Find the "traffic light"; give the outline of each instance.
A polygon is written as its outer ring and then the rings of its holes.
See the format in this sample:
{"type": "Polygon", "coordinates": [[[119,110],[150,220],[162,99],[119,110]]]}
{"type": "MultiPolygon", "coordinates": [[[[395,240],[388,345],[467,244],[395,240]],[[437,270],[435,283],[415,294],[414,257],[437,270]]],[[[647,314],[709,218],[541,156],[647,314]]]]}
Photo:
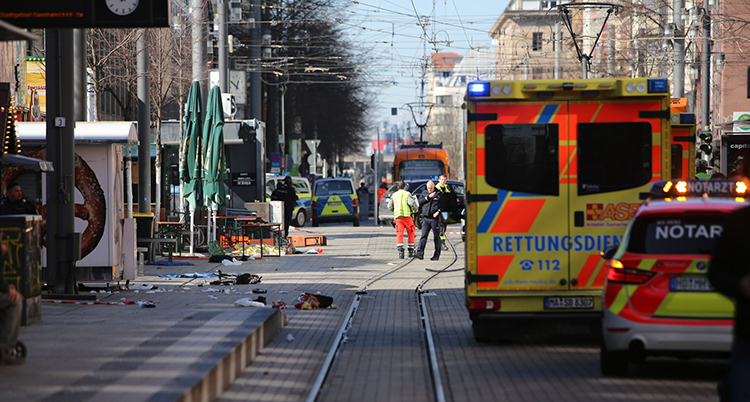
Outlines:
{"type": "Polygon", "coordinates": [[[705,130],[698,134],[699,140],[699,147],[698,145],[699,150],[705,154],[710,157],[712,154],[712,134],[710,130],[705,130]]]}

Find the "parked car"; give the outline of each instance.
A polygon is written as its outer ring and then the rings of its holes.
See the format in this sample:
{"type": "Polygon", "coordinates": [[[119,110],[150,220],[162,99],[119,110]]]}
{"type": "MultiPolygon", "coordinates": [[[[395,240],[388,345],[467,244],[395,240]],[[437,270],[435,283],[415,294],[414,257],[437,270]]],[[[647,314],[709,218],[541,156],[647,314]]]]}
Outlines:
{"type": "MultiPolygon", "coordinates": [[[[298,227],[303,227],[308,220],[312,219],[313,214],[312,205],[312,198],[311,187],[307,179],[303,177],[298,177],[292,176],[292,183],[298,197],[297,205],[293,212],[291,225],[298,227]]],[[[272,174],[266,174],[266,190],[267,198],[270,202],[270,196],[277,187],[278,183],[283,182],[285,176],[272,174]]]]}
{"type": "Polygon", "coordinates": [[[359,215],[358,199],[354,185],[351,179],[347,177],[337,177],[335,178],[320,178],[315,181],[312,198],[312,207],[313,211],[312,226],[316,227],[322,222],[353,222],[354,226],[360,226],[359,215]]]}
{"type": "MultiPolygon", "coordinates": [[[[459,223],[462,219],[462,212],[464,209],[464,185],[461,181],[448,180],[446,184],[448,185],[452,193],[456,193],[457,202],[456,206],[450,211],[444,211],[449,213],[447,221],[448,224],[459,223]]],[[[378,208],[378,218],[381,222],[386,223],[394,224],[394,216],[393,211],[389,210],[387,206],[388,200],[398,189],[397,184],[393,184],[384,195],[383,199],[378,208]]],[[[416,199],[421,193],[425,191],[428,180],[414,180],[412,181],[406,181],[407,186],[406,190],[410,192],[416,199]]],[[[421,214],[416,210],[413,216],[416,226],[421,229],[421,214]]]]}

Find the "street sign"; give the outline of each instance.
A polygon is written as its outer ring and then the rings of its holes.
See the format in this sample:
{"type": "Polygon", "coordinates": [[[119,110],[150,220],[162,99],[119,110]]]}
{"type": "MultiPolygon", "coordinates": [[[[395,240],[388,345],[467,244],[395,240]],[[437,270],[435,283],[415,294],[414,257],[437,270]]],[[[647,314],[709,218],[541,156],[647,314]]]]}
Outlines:
{"type": "Polygon", "coordinates": [[[271,173],[280,173],[281,171],[281,154],[277,152],[273,152],[275,153],[271,153],[270,159],[271,161],[271,173]]]}
{"type": "Polygon", "coordinates": [[[88,0],[67,1],[53,0],[36,0],[31,2],[15,1],[4,1],[0,13],[0,19],[22,28],[79,28],[150,27],[169,27],[171,15],[170,4],[168,0],[130,0],[126,2],[122,1],[88,0]]]}

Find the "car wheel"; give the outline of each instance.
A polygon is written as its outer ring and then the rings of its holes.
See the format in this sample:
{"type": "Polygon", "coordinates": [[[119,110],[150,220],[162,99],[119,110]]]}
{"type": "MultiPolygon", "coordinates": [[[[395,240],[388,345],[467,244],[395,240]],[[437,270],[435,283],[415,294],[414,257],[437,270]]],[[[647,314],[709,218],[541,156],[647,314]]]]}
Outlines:
{"type": "Polygon", "coordinates": [[[358,217],[355,217],[353,220],[353,226],[355,227],[359,227],[360,225],[360,221],[358,217]]]}
{"type": "Polygon", "coordinates": [[[600,367],[603,374],[607,376],[623,376],[627,374],[629,363],[627,352],[615,352],[607,350],[607,349],[603,341],[602,343],[600,353],[600,367]]]}
{"type": "Polygon", "coordinates": [[[297,227],[302,227],[305,225],[306,217],[305,213],[303,210],[299,210],[294,220],[294,225],[297,227]]]}
{"type": "Polygon", "coordinates": [[[312,221],[312,226],[314,227],[318,227],[319,225],[318,221],[317,220],[313,218],[312,221]]]}
{"type": "Polygon", "coordinates": [[[416,227],[421,230],[422,228],[422,215],[419,213],[417,213],[413,215],[413,219],[416,227]]]}

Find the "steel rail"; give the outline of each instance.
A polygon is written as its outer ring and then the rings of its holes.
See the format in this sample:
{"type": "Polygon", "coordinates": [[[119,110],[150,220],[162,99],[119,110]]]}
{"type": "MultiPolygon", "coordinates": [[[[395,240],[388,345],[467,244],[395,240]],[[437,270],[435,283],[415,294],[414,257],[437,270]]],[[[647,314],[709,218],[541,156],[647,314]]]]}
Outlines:
{"type": "MultiPolygon", "coordinates": [[[[310,402],[316,401],[327,378],[331,368],[340,351],[345,340],[345,336],[351,326],[358,309],[361,298],[371,284],[407,266],[415,260],[413,257],[406,261],[387,271],[377,275],[367,281],[361,286],[356,291],[351,304],[327,354],[322,366],[305,401],[310,402]]],[[[425,335],[429,367],[436,402],[445,402],[445,398],[437,360],[437,356],[431,331],[428,314],[422,295],[422,287],[440,273],[445,271],[457,261],[457,253],[452,243],[447,239],[453,252],[453,260],[444,269],[437,272],[430,270],[433,274],[421,282],[417,288],[418,294],[418,306],[421,324],[425,335]]]]}

